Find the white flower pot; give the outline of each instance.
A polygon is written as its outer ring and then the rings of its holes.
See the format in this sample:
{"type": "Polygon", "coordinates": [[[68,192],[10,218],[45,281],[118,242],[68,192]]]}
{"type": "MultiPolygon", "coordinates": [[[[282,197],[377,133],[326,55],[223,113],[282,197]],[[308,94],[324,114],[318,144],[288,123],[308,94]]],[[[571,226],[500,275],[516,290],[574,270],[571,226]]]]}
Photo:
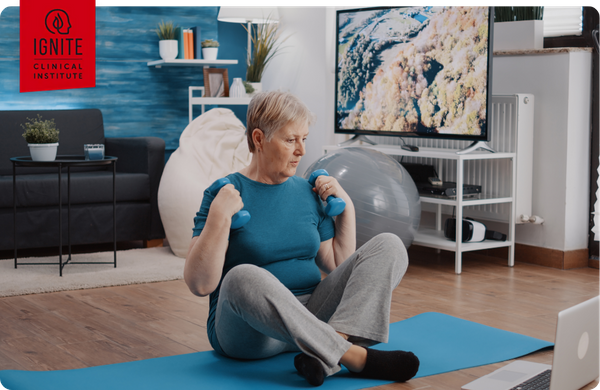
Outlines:
{"type": "Polygon", "coordinates": [[[28,144],[30,151],[31,156],[33,161],[54,161],[57,154],[57,150],[59,143],[50,143],[48,144],[28,144]]]}
{"type": "Polygon", "coordinates": [[[494,32],[493,51],[499,51],[524,50],[536,50],[543,49],[543,20],[531,20],[527,21],[499,22],[494,23],[494,32]]]}
{"type": "Polygon", "coordinates": [[[202,48],[202,55],[204,60],[215,60],[217,59],[218,47],[208,47],[206,48],[202,48]]]}
{"type": "Polygon", "coordinates": [[[178,53],[178,40],[159,40],[159,51],[160,57],[164,60],[173,60],[177,57],[178,53]]]}

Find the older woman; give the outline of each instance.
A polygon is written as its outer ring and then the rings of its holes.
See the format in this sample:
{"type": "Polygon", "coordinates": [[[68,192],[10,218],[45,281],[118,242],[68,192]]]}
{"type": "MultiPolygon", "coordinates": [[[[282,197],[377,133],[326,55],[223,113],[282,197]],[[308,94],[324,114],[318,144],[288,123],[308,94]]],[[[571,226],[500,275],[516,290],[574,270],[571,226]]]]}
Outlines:
{"type": "Polygon", "coordinates": [[[231,183],[221,188],[216,197],[205,191],[200,210],[196,215],[193,237],[185,263],[184,278],[191,291],[198,296],[211,295],[207,329],[210,342],[216,352],[229,357],[243,359],[259,359],[290,351],[302,352],[293,359],[296,369],[314,386],[321,385],[326,377],[340,370],[340,364],[359,376],[405,382],[417,373],[419,360],[411,352],[371,350],[368,346],[387,341],[391,295],[405,273],[408,263],[405,247],[397,236],[389,234],[379,235],[355,251],[355,213],[352,201],[334,177],[319,176],[313,188],[306,180],[294,175],[305,150],[305,142],[314,117],[305,105],[291,94],[282,92],[265,92],[255,96],[248,105],[247,136],[252,158],[250,166],[228,176],[231,183]],[[324,214],[321,201],[331,195],[344,199],[347,207],[335,220],[324,214]],[[251,213],[250,222],[238,229],[230,229],[232,216],[243,208],[251,213]],[[328,274],[322,281],[320,270],[328,274]]]}

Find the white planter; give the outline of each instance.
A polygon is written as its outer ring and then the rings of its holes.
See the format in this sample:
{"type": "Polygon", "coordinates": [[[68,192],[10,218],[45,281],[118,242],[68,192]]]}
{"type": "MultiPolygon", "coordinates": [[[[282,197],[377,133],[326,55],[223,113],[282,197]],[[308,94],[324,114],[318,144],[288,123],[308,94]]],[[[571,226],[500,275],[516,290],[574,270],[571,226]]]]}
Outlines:
{"type": "Polygon", "coordinates": [[[531,20],[528,21],[498,22],[494,23],[494,32],[493,51],[499,51],[524,50],[534,50],[543,49],[543,20],[531,20]]]}
{"type": "Polygon", "coordinates": [[[202,55],[204,60],[216,60],[217,58],[218,48],[216,47],[210,47],[206,48],[202,48],[202,55]]]}
{"type": "Polygon", "coordinates": [[[33,161],[54,161],[57,154],[57,150],[59,143],[51,143],[49,144],[28,144],[30,151],[31,156],[33,161]]]}
{"type": "Polygon", "coordinates": [[[164,60],[173,60],[177,57],[178,53],[178,40],[159,40],[159,51],[160,57],[164,60]]]}

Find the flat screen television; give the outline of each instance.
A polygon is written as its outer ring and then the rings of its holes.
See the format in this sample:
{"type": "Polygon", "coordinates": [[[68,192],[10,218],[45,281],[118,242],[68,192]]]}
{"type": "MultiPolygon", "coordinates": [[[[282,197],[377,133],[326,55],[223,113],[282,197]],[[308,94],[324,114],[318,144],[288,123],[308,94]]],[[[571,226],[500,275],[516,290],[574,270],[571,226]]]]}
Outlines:
{"type": "Polygon", "coordinates": [[[336,53],[335,132],[342,134],[439,138],[489,142],[488,112],[490,114],[493,22],[493,7],[453,7],[417,6],[411,7],[384,7],[338,10],[336,14],[336,53]]]}

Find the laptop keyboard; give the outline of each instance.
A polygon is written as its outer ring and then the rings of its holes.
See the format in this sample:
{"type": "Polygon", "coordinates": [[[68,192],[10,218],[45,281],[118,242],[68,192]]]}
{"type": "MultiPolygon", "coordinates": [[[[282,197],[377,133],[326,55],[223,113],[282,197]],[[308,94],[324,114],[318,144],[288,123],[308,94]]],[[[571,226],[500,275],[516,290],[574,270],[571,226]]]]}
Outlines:
{"type": "Polygon", "coordinates": [[[551,370],[549,369],[514,387],[509,390],[548,390],[550,385],[550,378],[551,370]]]}

